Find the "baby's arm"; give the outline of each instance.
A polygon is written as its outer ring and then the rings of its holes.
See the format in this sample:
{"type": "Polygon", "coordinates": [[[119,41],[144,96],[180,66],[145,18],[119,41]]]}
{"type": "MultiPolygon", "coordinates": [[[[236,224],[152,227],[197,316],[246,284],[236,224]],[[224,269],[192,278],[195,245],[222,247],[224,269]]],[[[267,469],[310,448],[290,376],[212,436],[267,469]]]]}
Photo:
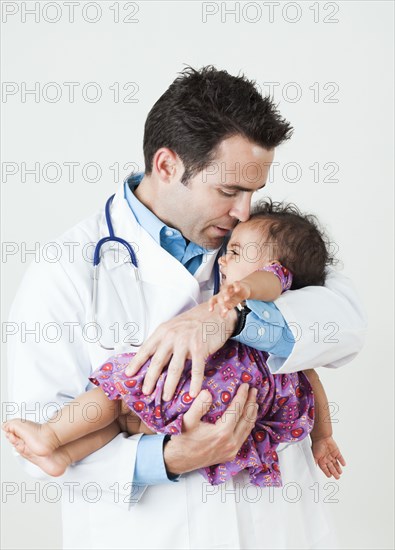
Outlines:
{"type": "Polygon", "coordinates": [[[241,280],[228,284],[223,284],[218,294],[214,295],[209,301],[209,310],[212,312],[216,303],[222,308],[221,316],[225,318],[229,310],[231,310],[238,304],[247,299],[270,302],[275,300],[282,294],[282,286],[279,278],[273,272],[267,271],[256,271],[241,280]]]}
{"type": "Polygon", "coordinates": [[[303,371],[309,380],[313,390],[315,402],[315,417],[313,430],[310,434],[312,442],[312,450],[315,461],[328,478],[333,475],[335,479],[339,479],[342,472],[341,465],[345,467],[346,463],[335,442],[332,436],[332,426],[329,414],[329,405],[325,391],[317,373],[314,369],[311,369],[303,371]]]}

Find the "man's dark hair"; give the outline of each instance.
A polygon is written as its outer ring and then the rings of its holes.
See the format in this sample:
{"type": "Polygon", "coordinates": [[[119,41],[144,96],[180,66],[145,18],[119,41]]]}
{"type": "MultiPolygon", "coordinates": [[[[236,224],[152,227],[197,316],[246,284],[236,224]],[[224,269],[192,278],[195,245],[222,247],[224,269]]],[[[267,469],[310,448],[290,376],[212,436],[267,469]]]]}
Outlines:
{"type": "Polygon", "coordinates": [[[254,82],[242,76],[233,76],[224,70],[217,70],[214,66],[210,65],[197,70],[187,66],[154,105],[149,113],[145,124],[144,137],[144,149],[145,171],[147,175],[151,174],[154,154],[163,146],[175,152],[183,162],[185,169],[181,182],[186,185],[191,178],[209,165],[215,157],[216,149],[223,140],[238,134],[269,151],[291,137],[293,129],[289,123],[280,115],[271,99],[260,94],[254,82]]]}
{"type": "Polygon", "coordinates": [[[312,285],[324,286],[327,266],[335,264],[336,260],[331,252],[331,244],[328,237],[320,226],[316,217],[310,214],[303,214],[293,203],[273,202],[269,199],[257,202],[251,210],[251,216],[247,223],[251,223],[263,229],[263,241],[273,248],[274,258],[279,260],[283,266],[290,270],[293,275],[292,290],[312,285]],[[268,223],[262,224],[262,220],[268,223]]]}

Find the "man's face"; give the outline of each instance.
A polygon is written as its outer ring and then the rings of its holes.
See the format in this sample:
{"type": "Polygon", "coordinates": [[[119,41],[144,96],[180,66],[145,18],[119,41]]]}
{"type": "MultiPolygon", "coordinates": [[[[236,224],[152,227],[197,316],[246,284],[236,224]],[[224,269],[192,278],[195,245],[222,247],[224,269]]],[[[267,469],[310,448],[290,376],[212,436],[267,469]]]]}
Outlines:
{"type": "Polygon", "coordinates": [[[266,183],[268,172],[274,156],[274,150],[269,151],[251,142],[240,136],[235,136],[222,141],[217,151],[216,159],[204,170],[189,180],[188,185],[183,185],[180,181],[172,185],[171,191],[166,198],[167,223],[178,229],[185,238],[208,249],[215,249],[221,246],[225,237],[229,235],[238,222],[248,220],[250,213],[252,194],[263,187],[266,183]]]}

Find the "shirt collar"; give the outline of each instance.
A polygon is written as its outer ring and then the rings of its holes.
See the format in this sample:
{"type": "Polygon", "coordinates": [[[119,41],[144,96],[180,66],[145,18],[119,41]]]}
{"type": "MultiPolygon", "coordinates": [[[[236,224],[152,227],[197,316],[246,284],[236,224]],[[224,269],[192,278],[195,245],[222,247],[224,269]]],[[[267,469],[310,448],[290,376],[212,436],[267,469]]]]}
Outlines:
{"type": "Polygon", "coordinates": [[[139,225],[144,228],[160,246],[160,233],[163,228],[167,227],[165,223],[161,221],[158,217],[141,202],[138,200],[133,191],[139,184],[144,177],[144,173],[131,174],[126,178],[124,183],[125,193],[125,197],[139,225]]]}

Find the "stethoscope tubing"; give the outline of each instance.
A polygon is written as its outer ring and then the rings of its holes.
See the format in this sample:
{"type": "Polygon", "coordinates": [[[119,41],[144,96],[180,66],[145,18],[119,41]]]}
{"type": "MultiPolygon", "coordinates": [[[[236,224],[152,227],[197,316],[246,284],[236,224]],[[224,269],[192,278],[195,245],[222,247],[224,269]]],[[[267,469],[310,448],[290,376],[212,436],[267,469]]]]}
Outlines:
{"type": "MultiPolygon", "coordinates": [[[[126,248],[130,258],[134,273],[136,282],[139,287],[139,294],[140,304],[144,312],[144,329],[142,342],[138,344],[129,344],[133,347],[137,347],[141,346],[145,339],[146,333],[146,316],[147,306],[140,276],[139,271],[137,258],[134,250],[131,244],[124,239],[116,236],[113,227],[110,210],[115,194],[113,194],[107,201],[105,207],[105,216],[109,234],[107,237],[104,237],[97,242],[94,252],[93,265],[94,269],[93,274],[92,305],[92,319],[95,324],[97,321],[97,312],[98,286],[99,273],[101,257],[101,250],[103,245],[109,242],[117,242],[126,248]]],[[[218,293],[220,286],[220,274],[218,260],[222,253],[222,246],[217,255],[214,266],[214,294],[218,293]]],[[[106,346],[99,341],[98,342],[101,348],[108,350],[113,350],[116,348],[106,346]]]]}

